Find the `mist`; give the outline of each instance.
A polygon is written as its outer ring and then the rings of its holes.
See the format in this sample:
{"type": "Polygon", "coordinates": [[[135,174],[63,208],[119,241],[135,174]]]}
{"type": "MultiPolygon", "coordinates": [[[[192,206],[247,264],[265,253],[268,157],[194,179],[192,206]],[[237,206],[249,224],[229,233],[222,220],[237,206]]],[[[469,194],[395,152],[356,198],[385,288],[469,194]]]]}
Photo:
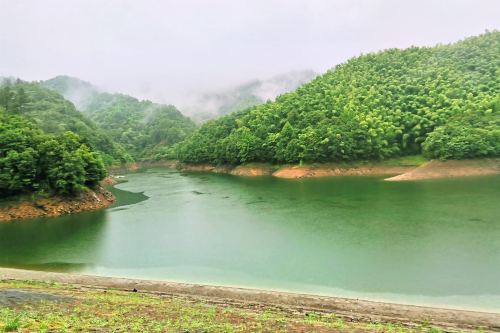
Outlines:
{"type": "Polygon", "coordinates": [[[179,105],[190,105],[189,101],[214,92],[228,90],[251,81],[271,78],[288,72],[309,71],[320,73],[358,54],[394,47],[424,46],[457,41],[465,37],[500,28],[500,0],[423,0],[416,1],[378,0],[322,1],[318,0],[244,1],[146,1],[50,0],[46,1],[0,0],[0,76],[12,76],[27,80],[45,80],[60,74],[73,76],[90,82],[103,90],[124,93],[158,102],[179,105]]]}

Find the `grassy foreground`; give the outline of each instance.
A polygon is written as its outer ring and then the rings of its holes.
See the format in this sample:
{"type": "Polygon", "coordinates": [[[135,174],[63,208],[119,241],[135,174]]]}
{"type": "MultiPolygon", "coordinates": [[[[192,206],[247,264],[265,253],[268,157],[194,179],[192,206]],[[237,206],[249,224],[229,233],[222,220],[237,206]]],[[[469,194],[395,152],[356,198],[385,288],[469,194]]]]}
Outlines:
{"type": "Polygon", "coordinates": [[[404,326],[396,323],[374,323],[348,322],[333,314],[305,313],[276,308],[264,307],[259,304],[221,304],[175,296],[115,290],[90,288],[66,284],[5,280],[0,282],[0,331],[9,332],[194,332],[198,333],[213,332],[441,332],[440,328],[430,327],[424,323],[413,327],[404,326]],[[9,292],[17,293],[15,297],[5,297],[9,292]]]}

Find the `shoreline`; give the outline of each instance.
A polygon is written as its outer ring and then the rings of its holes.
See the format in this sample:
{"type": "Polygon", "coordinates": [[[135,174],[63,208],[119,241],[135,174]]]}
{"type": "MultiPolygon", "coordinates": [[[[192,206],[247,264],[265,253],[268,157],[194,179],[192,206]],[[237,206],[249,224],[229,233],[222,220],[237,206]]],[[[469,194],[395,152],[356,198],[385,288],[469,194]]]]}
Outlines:
{"type": "Polygon", "coordinates": [[[411,160],[407,162],[398,159],[378,162],[334,163],[323,163],[300,165],[275,165],[267,163],[251,163],[243,165],[217,165],[205,163],[199,164],[184,163],[174,160],[152,161],[139,162],[113,169],[113,172],[131,172],[146,168],[163,167],[175,169],[184,172],[202,172],[224,174],[247,177],[270,176],[285,179],[296,179],[346,176],[385,176],[387,181],[414,181],[432,179],[478,176],[495,175],[500,174],[500,159],[496,158],[468,160],[451,160],[445,161],[433,160],[429,161],[421,160],[411,160]]]}
{"type": "Polygon", "coordinates": [[[113,185],[117,183],[114,175],[122,173],[135,172],[141,169],[161,167],[175,169],[184,172],[203,172],[225,174],[246,177],[256,177],[267,176],[293,180],[307,178],[353,176],[384,176],[386,181],[417,181],[433,179],[495,175],[500,174],[500,158],[490,158],[488,159],[468,160],[430,161],[414,160],[406,161],[399,159],[381,162],[329,163],[302,165],[275,165],[267,163],[253,163],[236,166],[229,165],[191,164],[182,163],[176,160],[144,161],[113,167],[109,169],[110,176],[103,180],[96,189],[85,191],[73,197],[56,196],[47,198],[39,198],[34,200],[24,199],[0,207],[0,223],[4,223],[18,220],[60,216],[75,213],[103,209],[114,203],[115,199],[111,192],[107,191],[104,187],[113,185]]]}
{"type": "Polygon", "coordinates": [[[73,197],[56,196],[45,198],[39,198],[32,200],[23,198],[20,200],[0,207],[0,223],[7,223],[20,220],[28,220],[45,217],[54,217],[106,208],[115,202],[115,196],[103,187],[112,185],[116,182],[108,177],[102,181],[100,186],[92,190],[87,190],[80,193],[73,197]]]}
{"type": "Polygon", "coordinates": [[[255,163],[244,165],[235,166],[225,165],[218,166],[209,164],[187,164],[179,163],[176,169],[186,172],[207,172],[228,174],[236,176],[252,177],[265,176],[270,176],[283,179],[291,179],[314,178],[326,177],[349,176],[392,176],[404,173],[412,170],[417,166],[399,166],[385,165],[381,163],[360,163],[354,164],[336,163],[332,163],[297,165],[275,165],[264,163],[255,163]]]}
{"type": "Polygon", "coordinates": [[[443,161],[433,160],[405,173],[390,178],[384,179],[387,181],[414,181],[432,179],[447,178],[462,177],[483,176],[500,174],[500,159],[481,159],[479,160],[455,160],[443,161]]]}
{"type": "Polygon", "coordinates": [[[145,293],[208,301],[215,304],[230,304],[242,307],[258,304],[264,307],[278,307],[292,311],[312,311],[324,313],[336,312],[335,314],[346,319],[358,321],[399,322],[410,325],[421,322],[425,322],[452,331],[456,331],[460,329],[476,329],[483,326],[484,331],[493,331],[500,330],[500,317],[499,313],[493,313],[465,310],[457,310],[422,306],[410,305],[345,298],[256,289],[205,285],[149,280],[107,277],[68,273],[57,273],[4,268],[0,268],[0,280],[36,281],[51,282],[83,286],[98,289],[116,289],[128,291],[136,290],[141,293],[145,293]]]}

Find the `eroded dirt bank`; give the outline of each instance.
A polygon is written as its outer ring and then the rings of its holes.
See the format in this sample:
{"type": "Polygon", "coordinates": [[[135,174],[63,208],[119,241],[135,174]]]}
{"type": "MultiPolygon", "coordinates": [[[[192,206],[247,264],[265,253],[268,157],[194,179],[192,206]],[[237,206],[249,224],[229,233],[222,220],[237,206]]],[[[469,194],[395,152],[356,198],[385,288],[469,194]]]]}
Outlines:
{"type": "Polygon", "coordinates": [[[336,163],[305,165],[301,166],[297,165],[291,165],[279,166],[263,163],[254,163],[247,165],[233,166],[227,165],[217,166],[209,164],[191,164],[177,163],[176,168],[182,171],[224,173],[239,176],[246,176],[250,177],[257,176],[271,176],[279,178],[294,179],[316,177],[347,176],[372,175],[397,175],[414,169],[417,166],[394,166],[378,165],[374,164],[370,165],[364,164],[356,165],[334,164],[336,163]]]}
{"type": "MultiPolygon", "coordinates": [[[[82,192],[73,197],[58,196],[47,198],[40,198],[33,200],[22,200],[19,202],[12,202],[0,207],[0,222],[6,222],[21,219],[29,219],[41,217],[49,217],[94,210],[105,208],[112,204],[115,200],[114,196],[101,185],[95,189],[82,192]]],[[[102,185],[113,183],[112,179],[107,179],[102,185]]]]}
{"type": "Polygon", "coordinates": [[[400,174],[412,170],[415,166],[384,166],[380,165],[364,166],[344,166],[332,164],[324,164],[326,165],[310,166],[289,166],[280,168],[272,174],[274,177],[292,179],[302,178],[319,177],[346,176],[362,176],[366,175],[379,176],[400,174]]]}
{"type": "Polygon", "coordinates": [[[261,164],[259,165],[244,165],[238,166],[234,168],[228,172],[232,175],[239,176],[265,176],[272,175],[273,171],[273,167],[271,165],[261,164]]]}
{"type": "Polygon", "coordinates": [[[430,161],[418,167],[396,176],[386,179],[388,181],[405,181],[431,179],[454,177],[477,176],[500,174],[500,159],[482,159],[480,160],[461,160],[439,161],[436,160],[430,161]]]}
{"type": "Polygon", "coordinates": [[[474,330],[481,326],[484,331],[495,331],[500,330],[500,314],[470,311],[444,309],[428,307],[377,302],[352,299],[250,289],[189,284],[158,281],[103,277],[75,274],[42,272],[4,268],[0,268],[0,280],[29,280],[75,284],[92,288],[114,288],[125,290],[167,295],[195,300],[202,300],[216,304],[228,304],[242,308],[258,306],[262,308],[269,307],[276,307],[288,311],[297,311],[334,312],[337,316],[356,321],[381,322],[398,322],[410,325],[424,322],[441,327],[448,331],[457,331],[461,329],[467,329],[474,330]]]}
{"type": "Polygon", "coordinates": [[[185,164],[177,162],[169,165],[182,171],[186,171],[224,173],[240,176],[262,176],[271,175],[278,178],[291,179],[318,177],[349,176],[393,176],[385,180],[391,181],[418,180],[438,178],[456,177],[477,176],[500,174],[500,159],[483,159],[479,160],[427,161],[421,165],[387,165],[383,163],[376,163],[344,164],[330,163],[298,166],[298,165],[277,166],[269,164],[258,164],[242,165],[234,167],[226,165],[218,166],[207,164],[185,164]]]}

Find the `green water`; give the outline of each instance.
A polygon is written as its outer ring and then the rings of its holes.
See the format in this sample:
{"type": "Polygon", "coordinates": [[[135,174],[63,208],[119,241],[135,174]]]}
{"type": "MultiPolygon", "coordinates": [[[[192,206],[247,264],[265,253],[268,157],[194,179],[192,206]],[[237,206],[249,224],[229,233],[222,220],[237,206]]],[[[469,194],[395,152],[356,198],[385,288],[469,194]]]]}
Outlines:
{"type": "Polygon", "coordinates": [[[269,177],[250,178],[205,174],[183,174],[167,169],[153,169],[127,175],[128,182],[117,186],[116,193],[120,205],[102,211],[48,219],[0,224],[0,266],[82,272],[95,274],[274,289],[410,303],[500,311],[500,177],[491,177],[413,182],[385,182],[379,177],[344,177],[324,179],[282,180],[269,177]]]}

